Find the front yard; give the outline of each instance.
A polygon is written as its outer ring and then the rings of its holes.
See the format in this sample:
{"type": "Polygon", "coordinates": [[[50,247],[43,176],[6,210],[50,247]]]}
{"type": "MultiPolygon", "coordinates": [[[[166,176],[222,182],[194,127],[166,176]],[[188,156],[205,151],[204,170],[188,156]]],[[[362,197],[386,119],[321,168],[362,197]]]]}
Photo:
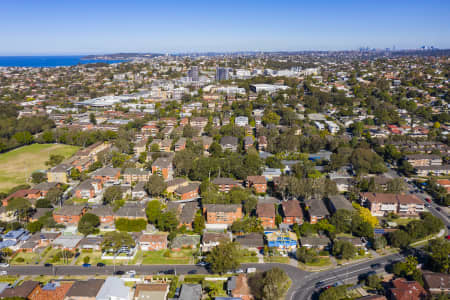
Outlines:
{"type": "Polygon", "coordinates": [[[266,256],[268,257],[264,257],[264,262],[267,263],[285,263],[283,264],[289,263],[289,257],[281,256],[266,256]]]}
{"type": "Polygon", "coordinates": [[[38,264],[40,261],[40,256],[36,253],[21,252],[17,254],[11,262],[11,265],[23,265],[38,264]]]}
{"type": "Polygon", "coordinates": [[[60,249],[55,249],[53,248],[48,251],[42,259],[41,262],[44,263],[49,263],[57,265],[70,265],[70,264],[74,258],[74,256],[70,257],[65,257],[62,255],[60,255],[64,252],[60,249]]]}
{"type": "Polygon", "coordinates": [[[165,250],[157,251],[142,251],[142,260],[142,264],[192,264],[194,263],[193,251],[190,249],[182,249],[184,250],[176,251],[165,250]]]}

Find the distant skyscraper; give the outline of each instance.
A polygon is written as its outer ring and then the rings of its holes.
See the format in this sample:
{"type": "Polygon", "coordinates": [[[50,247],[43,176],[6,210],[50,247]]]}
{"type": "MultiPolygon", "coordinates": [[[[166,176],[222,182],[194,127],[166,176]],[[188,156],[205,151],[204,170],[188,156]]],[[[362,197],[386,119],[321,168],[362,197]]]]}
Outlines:
{"type": "Polygon", "coordinates": [[[227,68],[219,67],[217,68],[216,69],[216,81],[220,81],[227,80],[229,79],[229,75],[228,70],[227,68]]]}
{"type": "Polygon", "coordinates": [[[190,70],[189,69],[188,77],[190,77],[192,81],[198,81],[199,79],[199,71],[198,66],[192,66],[190,70]]]}

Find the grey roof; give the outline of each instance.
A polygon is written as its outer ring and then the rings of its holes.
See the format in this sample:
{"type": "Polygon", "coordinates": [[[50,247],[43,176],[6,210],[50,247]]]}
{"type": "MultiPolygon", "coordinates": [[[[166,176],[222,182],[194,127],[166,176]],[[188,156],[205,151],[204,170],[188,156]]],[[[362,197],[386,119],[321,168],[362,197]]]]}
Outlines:
{"type": "Polygon", "coordinates": [[[225,136],[221,138],[220,143],[222,145],[228,145],[228,144],[233,146],[237,146],[238,142],[238,138],[233,136],[225,136]]]}
{"type": "Polygon", "coordinates": [[[334,196],[329,196],[328,198],[331,205],[334,209],[335,210],[343,209],[353,211],[354,209],[350,201],[349,201],[342,195],[332,195],[334,196]]]}
{"type": "Polygon", "coordinates": [[[126,168],[123,173],[125,175],[147,175],[151,172],[148,171],[136,168],[126,168]]]}
{"type": "Polygon", "coordinates": [[[205,232],[202,237],[202,243],[204,244],[206,243],[217,242],[224,239],[229,240],[231,240],[231,235],[230,233],[216,232],[205,232]]]}
{"type": "Polygon", "coordinates": [[[66,297],[96,297],[99,291],[104,283],[104,279],[89,279],[91,280],[83,281],[76,281],[69,290],[66,295],[66,297]]]}
{"type": "Polygon", "coordinates": [[[114,277],[108,277],[101,288],[96,297],[96,300],[110,300],[111,298],[124,299],[128,299],[130,294],[130,288],[126,286],[125,287],[124,280],[123,282],[120,278],[114,277]]]}
{"type": "Polygon", "coordinates": [[[64,173],[71,169],[72,167],[72,166],[65,164],[60,164],[50,169],[50,172],[60,173],[64,173]]]}
{"type": "Polygon", "coordinates": [[[43,216],[49,212],[53,210],[53,208],[36,208],[34,214],[32,216],[34,219],[38,219],[43,216]]]}
{"type": "Polygon", "coordinates": [[[256,232],[254,233],[248,233],[250,234],[236,236],[235,241],[237,242],[242,246],[248,248],[257,248],[264,247],[264,238],[262,233],[258,233],[256,232]]]}
{"type": "Polygon", "coordinates": [[[305,245],[320,246],[326,246],[332,241],[327,237],[301,237],[300,239],[300,243],[303,247],[305,245]]]}
{"type": "Polygon", "coordinates": [[[180,215],[179,218],[180,222],[183,223],[187,224],[193,222],[198,206],[196,202],[190,202],[184,204],[180,215]]]}
{"type": "Polygon", "coordinates": [[[102,206],[97,206],[92,208],[90,211],[90,213],[94,214],[101,217],[108,216],[113,216],[114,214],[113,209],[108,205],[100,205],[102,206]]]}
{"type": "Polygon", "coordinates": [[[82,236],[70,235],[64,235],[66,236],[61,235],[52,242],[52,245],[59,246],[60,246],[63,248],[76,248],[80,242],[83,238],[82,236]]]}
{"type": "Polygon", "coordinates": [[[183,284],[181,287],[181,291],[179,296],[179,300],[200,300],[202,296],[202,288],[200,284],[183,284]]]}
{"type": "Polygon", "coordinates": [[[119,217],[146,217],[146,212],[145,214],[144,208],[138,205],[124,205],[116,211],[115,215],[119,217]]]}
{"type": "Polygon", "coordinates": [[[182,194],[196,190],[197,190],[200,185],[199,183],[191,183],[185,186],[182,186],[178,187],[175,191],[175,193],[180,194],[182,194]]]}
{"type": "Polygon", "coordinates": [[[53,210],[53,214],[56,215],[68,215],[66,216],[73,215],[78,215],[82,214],[82,212],[85,206],[83,205],[65,205],[54,211],[53,210]]]}
{"type": "Polygon", "coordinates": [[[227,282],[227,292],[228,290],[230,292],[236,288],[237,277],[235,276],[233,276],[229,278],[227,282]]]}
{"type": "Polygon", "coordinates": [[[205,207],[207,212],[234,212],[242,205],[238,204],[207,204],[203,207],[205,207]]]}
{"type": "Polygon", "coordinates": [[[235,180],[231,178],[227,178],[219,177],[214,179],[213,179],[212,183],[218,185],[226,184],[230,185],[234,185],[239,183],[235,180]]]}
{"type": "Polygon", "coordinates": [[[181,184],[187,182],[187,180],[183,178],[175,178],[172,180],[170,180],[166,182],[168,187],[181,184]]]}
{"type": "Polygon", "coordinates": [[[308,209],[308,213],[312,216],[325,216],[329,215],[329,213],[322,199],[316,198],[306,202],[309,208],[308,209]]]}
{"type": "Polygon", "coordinates": [[[172,164],[172,160],[168,158],[160,157],[153,162],[152,166],[158,167],[161,168],[169,168],[172,164]]]}
{"type": "Polygon", "coordinates": [[[56,182],[42,182],[32,187],[32,189],[37,189],[42,191],[47,191],[52,188],[57,186],[59,184],[56,182]]]}
{"type": "Polygon", "coordinates": [[[117,173],[120,172],[120,168],[104,167],[105,168],[101,168],[93,172],[93,175],[96,176],[107,176],[112,177],[116,176],[117,173]]]}
{"type": "Polygon", "coordinates": [[[197,246],[200,242],[200,236],[198,235],[178,235],[173,239],[171,243],[170,248],[176,248],[174,249],[181,248],[184,246],[197,246]]]}

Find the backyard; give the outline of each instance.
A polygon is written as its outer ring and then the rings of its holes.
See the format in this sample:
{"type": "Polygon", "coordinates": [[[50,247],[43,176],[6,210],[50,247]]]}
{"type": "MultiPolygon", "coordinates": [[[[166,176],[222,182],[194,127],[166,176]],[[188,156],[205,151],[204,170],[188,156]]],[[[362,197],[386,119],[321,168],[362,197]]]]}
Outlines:
{"type": "Polygon", "coordinates": [[[67,158],[73,155],[80,147],[58,144],[33,144],[27,146],[21,147],[5,153],[0,154],[0,192],[6,192],[15,186],[23,184],[26,184],[31,175],[34,171],[46,169],[48,167],[44,164],[49,158],[50,154],[61,155],[67,158]]]}

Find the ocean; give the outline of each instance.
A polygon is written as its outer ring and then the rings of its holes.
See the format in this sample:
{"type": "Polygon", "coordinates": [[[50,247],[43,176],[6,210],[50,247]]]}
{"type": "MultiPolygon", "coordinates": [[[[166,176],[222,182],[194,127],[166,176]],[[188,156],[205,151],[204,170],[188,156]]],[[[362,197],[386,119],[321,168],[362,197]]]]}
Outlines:
{"type": "Polygon", "coordinates": [[[123,62],[123,60],[86,60],[80,59],[84,56],[0,56],[0,67],[50,67],[69,66],[73,66],[79,64],[99,63],[100,62],[109,64],[123,62]]]}

